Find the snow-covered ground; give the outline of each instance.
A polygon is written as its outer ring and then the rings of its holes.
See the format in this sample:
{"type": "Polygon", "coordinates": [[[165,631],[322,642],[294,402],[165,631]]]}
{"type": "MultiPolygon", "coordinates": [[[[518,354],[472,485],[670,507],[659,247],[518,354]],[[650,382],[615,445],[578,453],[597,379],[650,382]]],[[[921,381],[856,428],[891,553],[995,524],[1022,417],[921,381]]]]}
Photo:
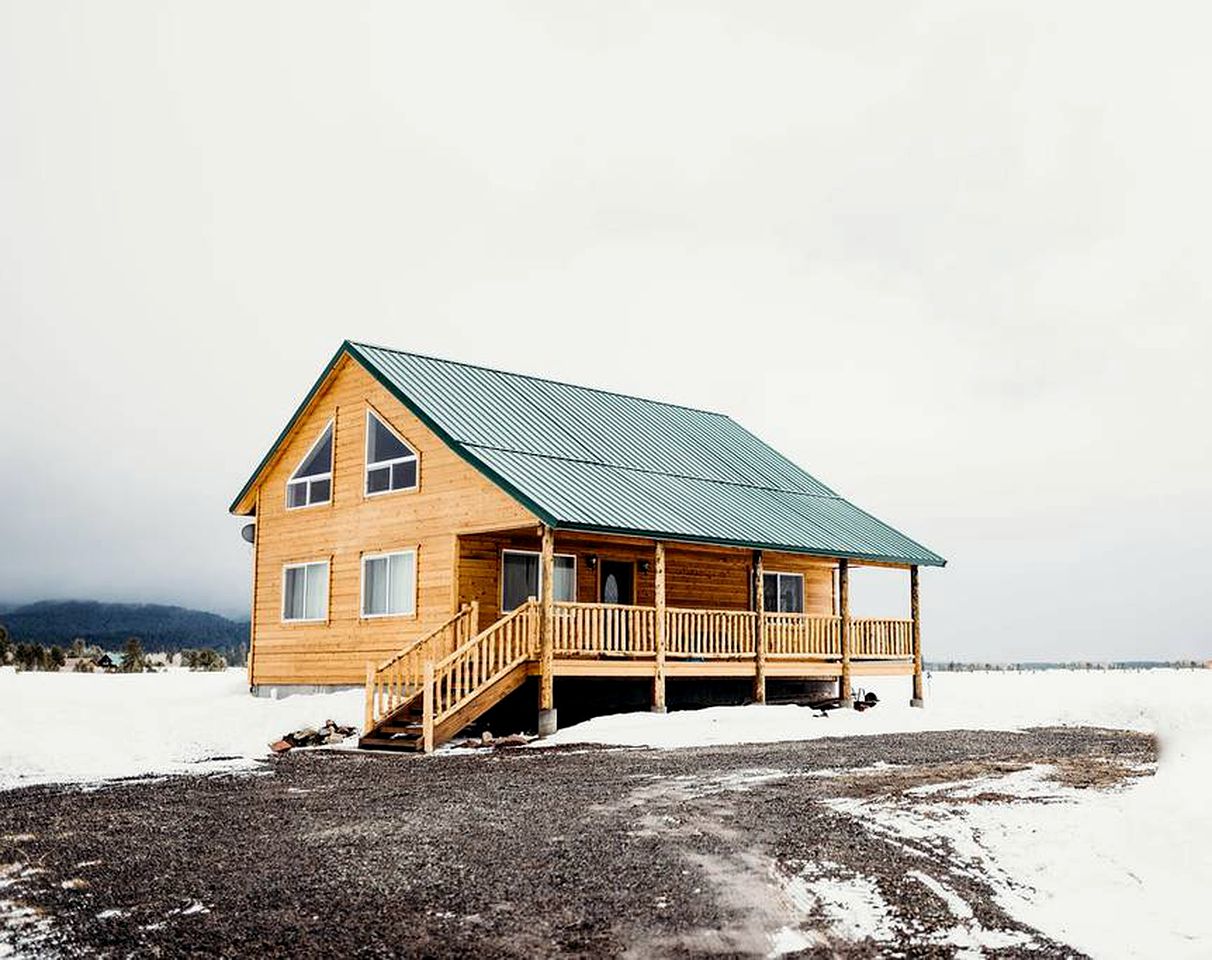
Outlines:
{"type": "MultiPolygon", "coordinates": [[[[1020,729],[1031,726],[1086,725],[1156,732],[1162,746],[1157,774],[1112,791],[1075,790],[1045,779],[1046,770],[1014,774],[971,787],[1034,799],[1017,803],[963,803],[932,805],[928,817],[918,805],[875,800],[847,800],[836,807],[870,829],[908,836],[946,837],[966,865],[993,884],[1006,910],[1044,933],[1098,957],[1212,957],[1212,913],[1206,902],[1212,879],[1212,671],[1156,671],[935,674],[928,683],[926,710],[908,707],[909,679],[863,681],[882,698],[877,710],[860,713],[838,711],[823,719],[797,706],[725,707],[657,715],[646,712],[603,717],[561,731],[546,743],[586,743],[671,747],[951,729],[1020,729]]],[[[209,674],[180,671],[147,675],[19,674],[0,669],[0,789],[35,783],[97,781],[111,778],[254,767],[281,733],[328,719],[358,726],[362,709],[361,691],[271,700],[249,697],[243,671],[209,674]]],[[[864,886],[867,909],[879,906],[864,886]]]]}
{"type": "MultiPolygon", "coordinates": [[[[838,710],[824,720],[797,706],[719,708],[662,715],[628,714],[600,718],[560,731],[550,742],[672,747],[947,729],[1021,729],[1034,726],[1083,725],[1147,731],[1159,736],[1160,756],[1157,773],[1116,791],[1078,790],[1040,779],[1045,771],[1034,770],[972,785],[973,789],[1030,798],[1033,802],[941,804],[924,811],[916,805],[852,800],[838,806],[868,828],[900,836],[945,838],[973,871],[993,885],[1004,908],[1018,919],[1097,958],[1212,958],[1212,740],[1212,670],[1153,670],[1149,671],[1049,671],[1034,673],[939,673],[930,678],[924,711],[908,707],[909,681],[903,678],[864,683],[882,699],[878,709],[860,714],[838,710]]],[[[979,956],[980,939],[970,944],[979,956]]]]}
{"type": "Polygon", "coordinates": [[[1013,730],[1033,726],[1080,725],[1169,733],[1212,726],[1212,670],[1090,671],[1056,670],[1027,672],[936,673],[926,681],[926,709],[910,708],[910,678],[863,678],[855,686],[875,692],[881,701],[875,710],[864,712],[834,711],[826,719],[813,716],[812,711],[797,706],[723,707],[663,714],[633,713],[602,717],[564,729],[543,743],[595,743],[625,746],[682,747],[730,743],[770,742],[835,736],[961,729],[1013,730]]]}
{"type": "Polygon", "coordinates": [[[361,690],[271,700],[249,696],[245,670],[208,673],[175,670],[152,674],[18,673],[0,668],[0,789],[39,783],[97,781],[115,778],[251,767],[268,754],[268,745],[286,732],[333,719],[342,725],[362,725],[363,697],[361,690]]]}

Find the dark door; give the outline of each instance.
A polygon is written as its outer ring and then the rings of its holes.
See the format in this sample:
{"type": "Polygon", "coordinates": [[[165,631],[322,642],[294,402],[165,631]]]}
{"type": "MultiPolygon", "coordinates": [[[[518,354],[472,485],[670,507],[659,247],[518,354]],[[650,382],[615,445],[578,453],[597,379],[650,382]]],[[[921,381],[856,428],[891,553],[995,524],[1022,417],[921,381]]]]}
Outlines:
{"type": "Polygon", "coordinates": [[[634,565],[629,562],[602,560],[600,566],[600,599],[602,603],[631,605],[634,601],[633,593],[634,565]]]}

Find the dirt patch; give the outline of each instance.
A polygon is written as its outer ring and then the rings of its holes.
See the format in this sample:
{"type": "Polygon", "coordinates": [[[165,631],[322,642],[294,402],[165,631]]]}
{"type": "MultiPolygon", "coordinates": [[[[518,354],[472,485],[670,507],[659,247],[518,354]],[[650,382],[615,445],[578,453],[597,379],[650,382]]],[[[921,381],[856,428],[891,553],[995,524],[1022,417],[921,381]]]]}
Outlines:
{"type": "Polygon", "coordinates": [[[1081,756],[1056,758],[1051,765],[1053,779],[1065,786],[1080,789],[1109,789],[1119,787],[1142,777],[1153,776],[1156,768],[1150,763],[1137,759],[1122,757],[1101,757],[1081,756]]]}
{"type": "Polygon", "coordinates": [[[933,786],[944,786],[1017,772],[1028,768],[1031,764],[1020,760],[999,761],[991,760],[977,760],[909,765],[897,767],[881,766],[874,769],[846,771],[835,780],[838,793],[855,798],[900,797],[911,791],[933,786]]]}
{"type": "Polygon", "coordinates": [[[980,875],[958,870],[944,840],[907,841],[880,834],[836,804],[878,802],[917,804],[927,791],[1029,774],[1031,765],[1045,764],[1095,790],[1119,782],[1103,768],[1146,769],[1155,759],[1152,740],[1124,732],[1065,729],[1014,733],[964,731],[666,751],[534,750],[439,758],[302,751],[269,762],[260,774],[170,778],[91,789],[32,787],[6,793],[0,823],[0,864],[10,864],[4,897],[37,922],[37,952],[47,955],[121,957],[475,956],[480,957],[758,955],[793,953],[803,956],[955,955],[958,931],[985,956],[1075,956],[1074,952],[1007,916],[980,875]]]}

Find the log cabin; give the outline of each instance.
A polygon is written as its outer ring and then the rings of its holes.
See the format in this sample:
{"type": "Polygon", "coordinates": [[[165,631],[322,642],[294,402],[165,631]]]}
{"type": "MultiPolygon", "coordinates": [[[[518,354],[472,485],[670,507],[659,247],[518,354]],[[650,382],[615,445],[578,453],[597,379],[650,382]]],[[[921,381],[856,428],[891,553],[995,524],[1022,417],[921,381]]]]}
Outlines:
{"type": "Polygon", "coordinates": [[[852,504],[723,414],[347,341],[340,346],[231,505],[231,513],[250,518],[253,576],[249,679],[252,693],[282,693],[365,684],[364,746],[431,750],[525,685],[536,689],[538,734],[555,731],[557,678],[627,679],[644,684],[653,710],[665,710],[667,685],[729,679],[751,685],[752,700],[765,703],[768,684],[789,680],[826,682],[845,705],[857,676],[911,676],[913,705],[923,705],[918,567],[945,565],[945,559],[852,504]],[[863,565],[899,568],[908,572],[909,619],[853,617],[849,600],[850,571],[863,565]]]}

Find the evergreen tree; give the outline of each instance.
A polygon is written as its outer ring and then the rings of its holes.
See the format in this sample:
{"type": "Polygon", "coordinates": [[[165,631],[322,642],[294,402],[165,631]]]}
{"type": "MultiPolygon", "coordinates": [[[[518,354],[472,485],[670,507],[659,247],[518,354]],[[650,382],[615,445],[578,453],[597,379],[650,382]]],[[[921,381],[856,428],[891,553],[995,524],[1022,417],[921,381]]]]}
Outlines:
{"type": "Polygon", "coordinates": [[[204,648],[200,650],[182,651],[182,664],[192,670],[208,671],[212,672],[226,669],[227,664],[225,660],[218,652],[211,648],[204,648]]]}
{"type": "Polygon", "coordinates": [[[55,645],[50,648],[46,658],[48,669],[59,670],[66,664],[66,657],[63,650],[59,646],[55,645]]]}
{"type": "Polygon", "coordinates": [[[147,667],[145,654],[140,641],[138,637],[129,637],[124,644],[121,672],[128,673],[145,671],[147,667]]]}
{"type": "Polygon", "coordinates": [[[14,658],[17,669],[25,671],[32,671],[44,669],[45,663],[45,652],[41,646],[34,644],[23,644],[17,644],[14,658]]]}

